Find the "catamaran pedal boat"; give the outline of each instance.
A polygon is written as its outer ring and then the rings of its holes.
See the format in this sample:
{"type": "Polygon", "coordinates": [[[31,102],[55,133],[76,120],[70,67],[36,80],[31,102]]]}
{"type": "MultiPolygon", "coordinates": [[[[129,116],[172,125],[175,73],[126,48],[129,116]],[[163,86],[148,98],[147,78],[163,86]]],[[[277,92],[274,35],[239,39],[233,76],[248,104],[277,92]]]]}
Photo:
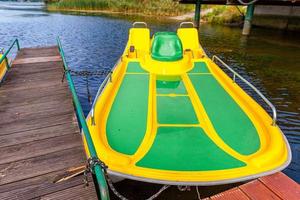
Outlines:
{"type": "Polygon", "coordinates": [[[211,185],[224,184],[248,180],[277,172],[285,168],[291,162],[291,154],[289,145],[281,130],[276,124],[276,109],[257,89],[216,56],[211,59],[207,56],[199,43],[198,32],[196,28],[188,26],[188,23],[182,23],[176,32],[157,32],[150,38],[150,32],[145,23],[136,22],[129,31],[128,43],[123,54],[113,69],[111,74],[105,80],[99,90],[91,110],[86,120],[99,158],[108,166],[107,171],[109,175],[146,182],[175,185],[211,185]],[[268,113],[234,81],[238,79],[243,81],[258,94],[273,111],[273,118],[268,113]],[[217,64],[228,69],[234,78],[230,78],[217,64]]]}

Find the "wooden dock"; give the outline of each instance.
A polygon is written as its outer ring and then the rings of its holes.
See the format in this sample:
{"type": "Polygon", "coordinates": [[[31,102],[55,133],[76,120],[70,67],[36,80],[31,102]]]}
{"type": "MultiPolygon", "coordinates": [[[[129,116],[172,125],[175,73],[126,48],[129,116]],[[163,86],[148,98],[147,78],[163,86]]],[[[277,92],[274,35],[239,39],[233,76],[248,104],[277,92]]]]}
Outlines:
{"type": "Polygon", "coordinates": [[[62,83],[63,65],[57,46],[44,48],[29,48],[21,49],[13,62],[12,67],[0,88],[0,163],[0,199],[18,199],[22,200],[33,199],[96,199],[96,194],[92,182],[89,187],[84,188],[82,175],[63,182],[57,183],[52,183],[56,178],[64,173],[68,168],[84,165],[85,161],[85,157],[81,138],[74,113],[71,94],[69,91],[67,80],[62,83]]]}
{"type": "Polygon", "coordinates": [[[300,185],[288,177],[284,174],[280,172],[272,175],[266,176],[250,182],[231,189],[221,193],[205,199],[206,200],[300,200],[300,185]]]}

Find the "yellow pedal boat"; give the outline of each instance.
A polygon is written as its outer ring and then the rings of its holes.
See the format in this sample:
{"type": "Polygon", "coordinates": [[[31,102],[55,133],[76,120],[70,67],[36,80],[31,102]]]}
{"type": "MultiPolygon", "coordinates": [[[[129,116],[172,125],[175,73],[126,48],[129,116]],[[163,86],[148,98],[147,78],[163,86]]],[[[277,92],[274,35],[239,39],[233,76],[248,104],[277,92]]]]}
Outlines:
{"type": "MultiPolygon", "coordinates": [[[[0,84],[2,82],[4,78],[7,71],[7,65],[5,59],[0,63],[0,84]]],[[[1,59],[3,55],[0,53],[0,59],[1,59]]]]}
{"type": "Polygon", "coordinates": [[[123,54],[113,69],[112,74],[106,78],[99,90],[87,119],[88,126],[99,158],[108,166],[108,173],[114,176],[147,182],[176,185],[213,185],[244,181],[277,172],[283,169],[290,163],[291,157],[290,147],[285,137],[276,123],[276,109],[257,89],[216,56],[211,59],[207,56],[199,44],[198,31],[192,27],[180,27],[176,32],[159,32],[150,37],[150,31],[144,23],[134,23],[134,27],[129,30],[129,37],[127,45],[123,54]],[[270,106],[273,112],[273,118],[234,81],[238,79],[244,81],[251,88],[270,106]],[[222,65],[232,73],[234,78],[230,78],[217,64],[222,65]]]}

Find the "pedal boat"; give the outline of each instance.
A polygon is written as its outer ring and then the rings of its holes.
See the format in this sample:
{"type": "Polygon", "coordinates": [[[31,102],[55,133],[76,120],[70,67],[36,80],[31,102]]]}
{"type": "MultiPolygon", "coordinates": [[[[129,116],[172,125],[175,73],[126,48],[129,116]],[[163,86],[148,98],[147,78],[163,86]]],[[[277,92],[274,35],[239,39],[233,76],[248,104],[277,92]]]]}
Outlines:
{"type": "MultiPolygon", "coordinates": [[[[269,114],[216,64],[224,64],[219,58],[215,57],[215,62],[207,56],[199,44],[198,31],[192,27],[180,27],[176,32],[157,32],[150,39],[150,29],[135,24],[129,31],[129,37],[127,45],[123,54],[113,69],[112,73],[103,83],[99,90],[92,108],[88,116],[87,121],[98,156],[108,167],[108,175],[115,176],[146,182],[175,185],[216,185],[243,181],[274,173],[282,170],[290,163],[291,157],[290,147],[285,137],[276,123],[276,111],[272,106],[274,115],[272,120],[269,114]]],[[[234,74],[236,80],[240,74],[234,74]]]]}
{"type": "MultiPolygon", "coordinates": [[[[2,82],[4,78],[7,71],[7,65],[5,59],[0,63],[0,84],[2,82]]],[[[1,59],[3,55],[0,53],[0,59],[1,59]]]]}

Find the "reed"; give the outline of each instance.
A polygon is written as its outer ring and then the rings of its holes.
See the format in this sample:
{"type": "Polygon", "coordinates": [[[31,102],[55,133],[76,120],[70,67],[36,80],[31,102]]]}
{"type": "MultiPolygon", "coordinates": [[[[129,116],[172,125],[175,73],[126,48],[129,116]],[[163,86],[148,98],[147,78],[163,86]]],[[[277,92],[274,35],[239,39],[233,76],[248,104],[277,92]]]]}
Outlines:
{"type": "Polygon", "coordinates": [[[202,19],[207,22],[209,23],[218,24],[225,24],[242,23],[243,21],[243,15],[245,14],[246,8],[242,6],[204,6],[204,9],[211,9],[211,12],[209,12],[205,15],[204,15],[202,19]]]}
{"type": "Polygon", "coordinates": [[[178,1],[168,0],[61,0],[57,2],[48,2],[47,6],[49,10],[64,10],[93,11],[107,11],[127,13],[132,13],[148,15],[165,16],[174,16],[182,14],[187,12],[191,10],[191,6],[187,6],[179,5],[178,1]]]}

